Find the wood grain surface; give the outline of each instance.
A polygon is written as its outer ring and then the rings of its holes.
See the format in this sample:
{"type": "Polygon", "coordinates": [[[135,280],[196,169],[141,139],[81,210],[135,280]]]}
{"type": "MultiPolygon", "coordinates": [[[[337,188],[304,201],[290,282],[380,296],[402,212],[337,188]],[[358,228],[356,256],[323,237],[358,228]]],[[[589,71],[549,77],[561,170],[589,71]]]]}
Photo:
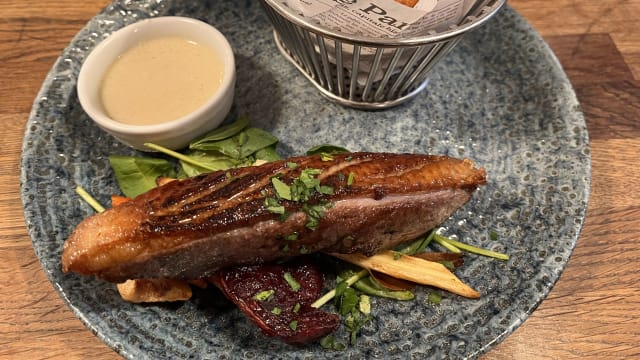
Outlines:
{"type": "MultiPolygon", "coordinates": [[[[586,222],[568,267],[548,297],[526,322],[504,341],[482,358],[487,359],[619,359],[640,358],[640,169],[637,164],[640,148],[640,35],[639,28],[640,0],[513,0],[509,3],[540,32],[559,58],[574,86],[584,111],[590,136],[593,171],[591,195],[586,222]]],[[[33,101],[46,75],[61,51],[84,25],[107,4],[106,0],[79,1],[61,0],[54,2],[30,0],[16,1],[0,0],[0,122],[3,128],[0,147],[0,359],[115,359],[119,357],[80,323],[57,295],[41,269],[26,231],[19,192],[20,155],[24,129],[33,101]]]]}

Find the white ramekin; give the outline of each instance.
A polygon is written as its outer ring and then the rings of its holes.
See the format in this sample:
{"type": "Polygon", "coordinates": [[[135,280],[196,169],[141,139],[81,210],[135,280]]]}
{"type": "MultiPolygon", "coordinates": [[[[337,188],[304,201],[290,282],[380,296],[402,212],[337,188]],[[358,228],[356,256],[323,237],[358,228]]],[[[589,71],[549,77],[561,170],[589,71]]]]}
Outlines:
{"type": "Polygon", "coordinates": [[[80,104],[89,117],[101,128],[123,143],[139,150],[150,151],[143,144],[149,142],[171,149],[179,149],[188,145],[190,141],[220,125],[228,113],[233,102],[235,83],[235,60],[231,46],[223,34],[210,25],[196,19],[174,16],[168,16],[142,20],[116,31],[95,47],[83,63],[78,79],[77,91],[80,104]],[[106,113],[100,97],[100,87],[104,75],[111,65],[120,55],[141,42],[168,36],[180,36],[212,48],[222,61],[224,69],[223,78],[219,88],[204,104],[194,111],[177,119],[153,125],[135,125],[125,124],[112,119],[106,113]]]}

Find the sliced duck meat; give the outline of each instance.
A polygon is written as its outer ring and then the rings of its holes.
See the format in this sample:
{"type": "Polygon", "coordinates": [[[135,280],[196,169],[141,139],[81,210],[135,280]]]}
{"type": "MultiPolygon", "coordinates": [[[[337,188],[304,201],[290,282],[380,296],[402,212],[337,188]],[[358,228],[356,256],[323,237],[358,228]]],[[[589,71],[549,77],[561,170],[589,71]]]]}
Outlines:
{"type": "Polygon", "coordinates": [[[349,153],[328,157],[319,155],[291,158],[262,165],[215,172],[187,179],[169,182],[116,207],[90,217],[80,223],[65,243],[62,256],[63,271],[96,276],[114,282],[145,278],[197,279],[212,275],[217,270],[232,266],[263,264],[281,258],[319,252],[372,254],[412,240],[441,223],[468,201],[478,186],[486,183],[486,171],[475,167],[472,161],[432,155],[376,153],[349,153]]]}

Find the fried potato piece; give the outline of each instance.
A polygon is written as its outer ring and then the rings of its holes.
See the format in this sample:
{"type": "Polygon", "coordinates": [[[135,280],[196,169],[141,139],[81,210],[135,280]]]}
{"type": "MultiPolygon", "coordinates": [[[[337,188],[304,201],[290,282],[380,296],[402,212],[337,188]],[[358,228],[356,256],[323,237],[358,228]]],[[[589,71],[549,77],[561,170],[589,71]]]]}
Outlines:
{"type": "Polygon", "coordinates": [[[183,281],[168,279],[135,279],[125,281],[127,282],[117,284],[117,288],[122,298],[126,301],[137,303],[160,302],[185,301],[190,299],[192,295],[192,290],[188,283],[183,281]]]}

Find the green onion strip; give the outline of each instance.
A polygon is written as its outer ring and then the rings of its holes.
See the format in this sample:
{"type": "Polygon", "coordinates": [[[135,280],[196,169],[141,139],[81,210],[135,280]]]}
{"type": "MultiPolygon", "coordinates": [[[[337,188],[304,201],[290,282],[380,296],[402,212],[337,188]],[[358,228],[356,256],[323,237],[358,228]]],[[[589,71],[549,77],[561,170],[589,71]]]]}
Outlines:
{"type": "Polygon", "coordinates": [[[83,188],[81,186],[77,186],[75,189],[76,193],[86,202],[97,212],[101,212],[105,211],[105,208],[93,197],[83,188]]]}
{"type": "MultiPolygon", "coordinates": [[[[336,294],[336,289],[334,288],[310,305],[315,308],[320,308],[332,299],[336,294]]],[[[368,270],[364,269],[343,281],[348,285],[346,286],[351,286],[359,280],[369,275],[368,270]]]]}
{"type": "Polygon", "coordinates": [[[146,143],[143,145],[149,148],[160,152],[173,157],[177,159],[198,167],[211,171],[216,171],[217,169],[212,168],[189,157],[182,154],[158,145],[151,143],[146,143]]]}
{"type": "Polygon", "coordinates": [[[444,236],[437,234],[436,233],[432,241],[434,241],[444,247],[448,250],[455,253],[461,253],[461,251],[458,247],[454,245],[449,242],[450,239],[444,236]]]}
{"type": "Polygon", "coordinates": [[[468,252],[490,257],[502,260],[509,260],[509,255],[477,247],[454,240],[437,234],[433,240],[446,247],[447,245],[455,247],[458,251],[463,250],[468,252]]]}

